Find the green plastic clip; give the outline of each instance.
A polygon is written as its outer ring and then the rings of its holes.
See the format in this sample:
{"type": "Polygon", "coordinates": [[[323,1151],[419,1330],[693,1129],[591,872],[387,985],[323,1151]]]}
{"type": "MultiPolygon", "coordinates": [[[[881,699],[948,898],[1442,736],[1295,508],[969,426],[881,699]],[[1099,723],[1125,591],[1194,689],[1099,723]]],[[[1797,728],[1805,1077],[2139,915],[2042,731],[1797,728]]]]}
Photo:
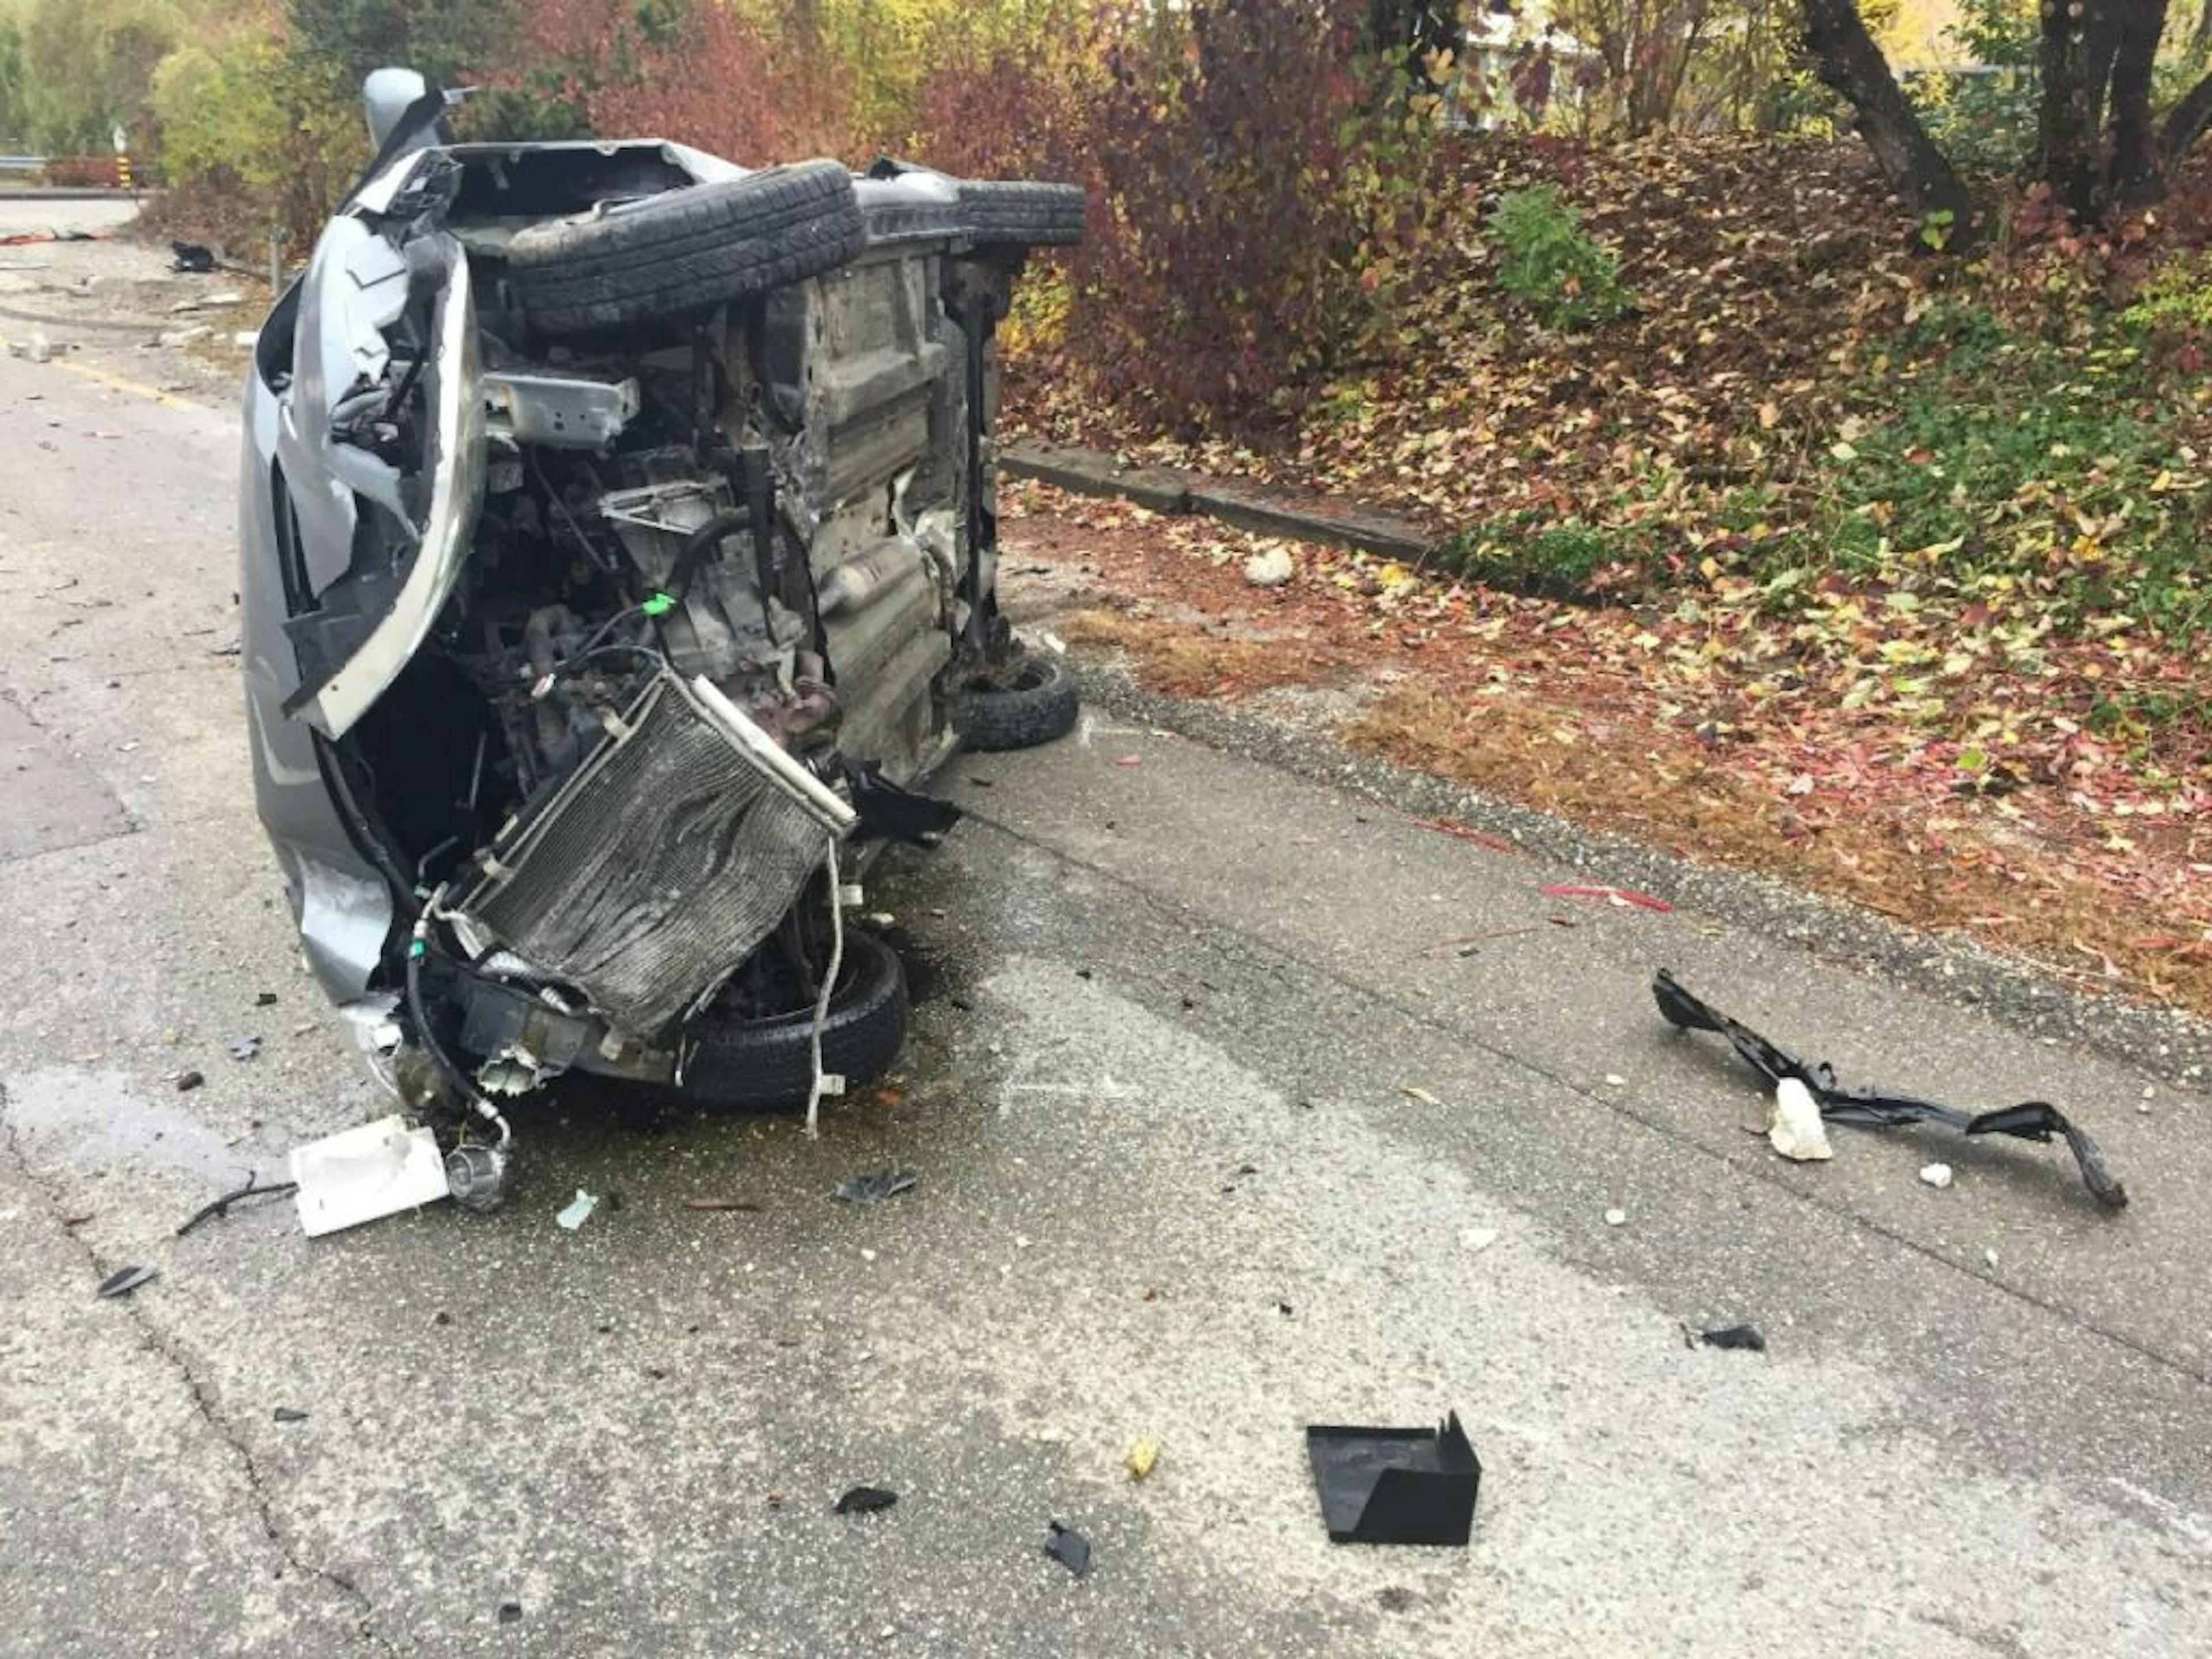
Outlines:
{"type": "Polygon", "coordinates": [[[655,592],[642,603],[641,610],[647,617],[659,617],[675,608],[677,601],[665,592],[655,592]]]}

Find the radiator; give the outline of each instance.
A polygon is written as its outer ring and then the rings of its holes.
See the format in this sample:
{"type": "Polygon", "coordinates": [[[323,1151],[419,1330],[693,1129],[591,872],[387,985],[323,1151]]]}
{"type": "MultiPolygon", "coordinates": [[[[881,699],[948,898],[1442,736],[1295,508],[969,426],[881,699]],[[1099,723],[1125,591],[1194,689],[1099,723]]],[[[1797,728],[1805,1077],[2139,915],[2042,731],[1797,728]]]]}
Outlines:
{"type": "Polygon", "coordinates": [[[720,986],[778,922],[851,818],[851,811],[702,680],[690,684],[664,673],[635,701],[622,721],[539,811],[503,834],[480,863],[480,878],[451,906],[465,933],[508,948],[543,973],[579,987],[617,1029],[647,1041],[659,1040],[720,986]]]}

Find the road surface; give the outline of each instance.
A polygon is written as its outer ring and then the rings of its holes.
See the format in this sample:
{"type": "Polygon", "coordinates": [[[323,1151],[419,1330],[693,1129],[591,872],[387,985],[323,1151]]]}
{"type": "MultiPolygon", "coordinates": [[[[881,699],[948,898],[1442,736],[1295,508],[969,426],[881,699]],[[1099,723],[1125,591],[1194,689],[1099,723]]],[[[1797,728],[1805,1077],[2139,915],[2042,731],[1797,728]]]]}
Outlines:
{"type": "Polygon", "coordinates": [[[231,415],[149,385],[125,336],[44,366],[0,357],[0,895],[14,923],[0,988],[0,1652],[30,1654],[1255,1654],[2174,1656],[2212,1653],[2205,1101],[1709,915],[1546,900],[1541,884],[1577,873],[1439,835],[1374,804],[1095,709],[1084,733],[1045,750],[960,760],[945,784],[971,815],[940,851],[887,860],[870,885],[913,952],[920,1003],[896,1095],[831,1109],[816,1143],[788,1121],[636,1125],[587,1090],[519,1120],[526,1171],[510,1206],[486,1218],[439,1207],[311,1243],[281,1202],[173,1237],[181,1219],[301,1140],[377,1114],[380,1099],[306,975],[251,809],[234,642],[231,415]],[[1656,964],[1786,1040],[1876,1079],[1972,1103],[2052,1097],[2090,1123],[2136,1202],[2101,1213],[2056,1150],[1838,1130],[1832,1164],[1784,1165],[1754,1134],[1759,1094],[1714,1041],[1670,1035],[1646,990],[1656,964]],[[1474,1541],[1464,1551],[1333,1547],[1322,1529],[1301,1433],[1309,1422],[1418,1424],[1457,1409],[1485,1467],[1474,1541]],[[896,1164],[919,1172],[915,1190],[868,1210],[830,1201],[840,1177],[896,1164]],[[1683,1333],[1747,1320],[1766,1334],[1764,1354],[1689,1346],[1683,1333]],[[1053,1521],[1085,1534],[1096,1563],[1079,1581],[1041,1550],[1053,1521]],[[830,1512],[860,1483],[898,1492],[882,1515],[830,1512]],[[573,1235],[553,1218],[580,1187],[610,1200],[573,1235]],[[161,1273],[126,1301],[93,1293],[124,1265],[161,1273]],[[1163,1449],[1141,1484],[1121,1462],[1139,1436],[1163,1449]],[[1958,1170],[1948,1191],[1917,1176],[1939,1156],[1958,1170]]]}

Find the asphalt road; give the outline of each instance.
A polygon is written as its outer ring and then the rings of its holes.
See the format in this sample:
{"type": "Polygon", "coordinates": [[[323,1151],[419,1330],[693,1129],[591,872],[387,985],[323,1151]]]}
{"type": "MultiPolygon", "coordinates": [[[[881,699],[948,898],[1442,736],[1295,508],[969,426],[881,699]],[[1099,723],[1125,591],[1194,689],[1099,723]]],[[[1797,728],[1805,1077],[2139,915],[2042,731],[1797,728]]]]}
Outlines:
{"type": "Polygon", "coordinates": [[[959,760],[945,783],[972,815],[940,851],[879,866],[869,902],[896,914],[921,996],[896,1098],[831,1109],[817,1143],[787,1121],[627,1127],[607,1097],[580,1090],[518,1122],[528,1164],[511,1206],[487,1218],[440,1207],[310,1243],[282,1203],[173,1237],[184,1217],[305,1139],[376,1114],[380,1097],[304,972],[251,808],[237,676],[230,524],[238,447],[229,413],[142,384],[124,343],[48,364],[0,361],[0,896],[15,921],[0,978],[0,1652],[31,1654],[1267,1653],[2131,1655],[2212,1654],[2205,1101],[1708,916],[1546,900],[1557,869],[1442,836],[1359,799],[1096,711],[1084,734],[1043,751],[959,760]],[[1786,1166],[1739,1126],[1763,1110],[1747,1076],[1711,1041],[1670,1035],[1645,988],[1662,962],[1714,1000],[1862,1075],[1972,1104],[2047,1097],[2079,1112],[2136,1197],[2117,1218],[2092,1206],[2057,1150],[1838,1130],[1832,1164],[1786,1166]],[[1308,1422],[1418,1424],[1457,1408],[1485,1465],[1475,1540],[1465,1551],[1338,1547],[1322,1532],[1300,1433],[1308,1422]],[[830,1201],[839,1177],[896,1163],[920,1173],[913,1192],[865,1211],[830,1201]],[[1690,1347],[1682,1331],[1748,1320],[1767,1334],[1764,1354],[1690,1347]],[[1080,1581],[1041,1552],[1050,1521],[1079,1528],[1097,1553],[1080,1581]],[[837,1494],[863,1482],[900,1493],[886,1514],[835,1516],[837,1494]],[[553,1218],[578,1188],[619,1198],[570,1235],[553,1218]],[[162,1276],[121,1302],[92,1287],[131,1263],[162,1276]],[[1138,1436],[1163,1447],[1146,1482],[1121,1467],[1138,1436]],[[1939,1156],[1958,1170],[1944,1192],[1917,1178],[1939,1156]]]}
{"type": "Polygon", "coordinates": [[[81,230],[95,234],[125,226],[137,216],[137,205],[127,199],[113,198],[82,198],[0,193],[0,237],[58,228],[81,230]]]}

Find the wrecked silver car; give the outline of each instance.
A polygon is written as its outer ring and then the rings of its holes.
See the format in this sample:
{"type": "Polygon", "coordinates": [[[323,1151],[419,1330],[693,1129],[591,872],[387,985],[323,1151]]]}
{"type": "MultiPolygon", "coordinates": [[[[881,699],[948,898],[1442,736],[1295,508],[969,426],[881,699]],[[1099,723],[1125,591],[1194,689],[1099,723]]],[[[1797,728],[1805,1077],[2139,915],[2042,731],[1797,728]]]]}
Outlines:
{"type": "Polygon", "coordinates": [[[887,943],[845,922],[866,842],[933,840],[953,813],[917,791],[957,744],[1010,748],[1059,736],[1074,722],[1074,690],[1055,658],[1024,650],[997,611],[991,453],[998,325],[1028,249],[1080,238],[1081,192],[1060,185],[966,181],[888,161],[858,177],[830,161],[751,171],[672,143],[454,143],[444,119],[451,100],[403,72],[380,71],[368,87],[376,159],[261,331],[246,391],[241,545],[246,696],[258,808],[280,861],[309,965],[328,994],[398,1048],[394,1074],[436,1131],[456,1198],[496,1202],[511,1135],[501,1103],[567,1073],[594,1073],[720,1109],[805,1105],[889,1066],[904,1034],[904,975],[887,943]]]}

